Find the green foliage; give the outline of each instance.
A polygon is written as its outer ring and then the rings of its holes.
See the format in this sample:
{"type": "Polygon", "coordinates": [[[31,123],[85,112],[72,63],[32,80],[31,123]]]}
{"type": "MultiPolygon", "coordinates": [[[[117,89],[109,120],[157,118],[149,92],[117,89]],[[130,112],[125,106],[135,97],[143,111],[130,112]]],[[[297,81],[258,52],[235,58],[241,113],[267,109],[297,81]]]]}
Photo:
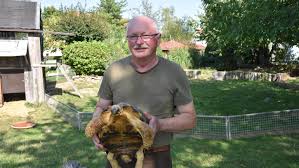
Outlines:
{"type": "Polygon", "coordinates": [[[140,6],[138,8],[134,8],[132,9],[133,11],[133,16],[137,16],[141,15],[150,17],[154,19],[157,23],[158,27],[162,26],[161,25],[160,20],[161,14],[160,10],[156,10],[156,12],[153,8],[153,7],[152,3],[148,0],[142,0],[140,6]]]}
{"type": "MultiPolygon", "coordinates": [[[[60,16],[61,16],[63,12],[59,10],[52,6],[50,7],[45,7],[42,13],[43,29],[46,31],[51,31],[55,32],[58,24],[60,20],[60,16]]],[[[61,39],[59,40],[55,38],[56,37],[52,35],[46,32],[45,32],[43,36],[44,40],[43,43],[44,49],[50,49],[63,48],[65,41],[61,39]]]]}
{"type": "Polygon", "coordinates": [[[124,57],[129,55],[130,52],[129,51],[126,39],[124,38],[121,39],[117,38],[110,38],[103,41],[108,47],[110,52],[110,55],[109,64],[124,57]]]}
{"type": "Polygon", "coordinates": [[[57,9],[53,6],[48,6],[50,7],[46,7],[43,9],[42,16],[43,19],[46,19],[50,17],[62,15],[60,14],[63,12],[57,9]]]}
{"type": "Polygon", "coordinates": [[[89,42],[83,41],[85,42],[76,42],[69,45],[64,48],[63,53],[63,59],[65,63],[66,64],[71,66],[77,74],[82,75],[102,75],[108,65],[110,58],[110,51],[107,45],[101,42],[91,41],[93,42],[89,42]]]}
{"type": "Polygon", "coordinates": [[[118,1],[112,0],[100,0],[99,8],[98,6],[100,12],[103,12],[109,14],[112,18],[113,21],[116,22],[120,21],[122,18],[121,14],[123,11],[123,7],[124,9],[127,5],[127,4],[126,0],[121,0],[117,2],[118,1]]]}
{"type": "Polygon", "coordinates": [[[85,41],[83,40],[90,41],[95,40],[100,41],[106,39],[109,35],[112,29],[112,25],[109,22],[109,17],[107,14],[103,13],[94,13],[96,12],[90,13],[84,12],[82,13],[78,11],[70,10],[64,13],[57,24],[55,30],[61,32],[70,32],[75,34],[75,36],[57,36],[57,39],[62,39],[66,41],[68,43],[70,43],[74,41],[85,41]]]}
{"type": "Polygon", "coordinates": [[[190,54],[188,50],[188,48],[180,48],[178,49],[172,50],[170,51],[168,56],[166,57],[170,60],[175,62],[183,67],[183,68],[188,69],[193,68],[194,63],[190,54]]]}
{"type": "Polygon", "coordinates": [[[189,32],[190,28],[188,27],[184,27],[184,25],[186,26],[190,25],[186,22],[188,22],[188,18],[187,20],[183,19],[180,19],[174,16],[174,8],[166,8],[162,9],[162,20],[163,24],[162,29],[162,38],[165,40],[169,40],[186,41],[186,42],[191,40],[193,33],[194,32],[189,32]]]}
{"type": "Polygon", "coordinates": [[[299,25],[299,1],[257,0],[253,1],[237,0],[205,0],[204,2],[206,14],[202,21],[204,36],[210,46],[211,44],[215,50],[220,50],[219,56],[234,57],[238,57],[244,63],[248,63],[262,65],[268,65],[270,62],[270,56],[279,50],[278,44],[286,44],[293,45],[299,43],[299,29],[297,25],[299,25]],[[271,49],[268,45],[272,45],[271,49]]]}

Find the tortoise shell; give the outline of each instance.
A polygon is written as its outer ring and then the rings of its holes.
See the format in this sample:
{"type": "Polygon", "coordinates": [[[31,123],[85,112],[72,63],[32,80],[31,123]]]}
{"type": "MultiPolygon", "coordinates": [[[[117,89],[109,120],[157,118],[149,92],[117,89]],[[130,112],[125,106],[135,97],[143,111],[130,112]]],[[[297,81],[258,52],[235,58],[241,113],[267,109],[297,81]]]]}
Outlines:
{"type": "Polygon", "coordinates": [[[94,135],[98,135],[99,139],[107,150],[107,152],[111,152],[114,153],[117,159],[121,159],[125,162],[129,162],[134,159],[136,152],[140,149],[148,149],[152,145],[153,141],[153,132],[147,123],[146,119],[143,114],[140,110],[128,104],[120,103],[121,104],[114,105],[110,107],[106,110],[101,113],[98,118],[92,119],[88,124],[86,128],[85,133],[88,137],[93,137],[94,135]]]}

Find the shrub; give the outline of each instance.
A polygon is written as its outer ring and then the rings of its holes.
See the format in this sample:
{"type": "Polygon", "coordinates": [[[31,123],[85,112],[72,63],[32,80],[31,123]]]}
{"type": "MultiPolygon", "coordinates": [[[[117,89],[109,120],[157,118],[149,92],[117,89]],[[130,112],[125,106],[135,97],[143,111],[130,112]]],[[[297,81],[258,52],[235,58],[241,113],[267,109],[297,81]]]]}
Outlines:
{"type": "Polygon", "coordinates": [[[108,47],[110,52],[110,56],[109,63],[110,63],[126,56],[130,53],[128,47],[127,42],[125,38],[125,32],[126,30],[121,27],[119,27],[115,26],[114,29],[110,35],[110,37],[109,38],[104,40],[103,43],[107,44],[108,47]]]}
{"type": "Polygon", "coordinates": [[[99,13],[85,12],[79,12],[73,9],[69,9],[62,14],[59,18],[57,23],[55,24],[50,25],[50,28],[54,30],[54,31],[63,32],[70,32],[76,34],[73,36],[53,36],[57,39],[66,41],[67,45],[75,41],[93,41],[91,40],[101,41],[109,37],[109,33],[110,33],[113,27],[112,26],[109,22],[109,15],[108,15],[104,13],[97,12],[99,13]]]}
{"type": "Polygon", "coordinates": [[[184,68],[186,69],[193,68],[194,68],[194,63],[191,55],[188,50],[188,48],[181,48],[177,49],[170,51],[168,56],[167,56],[169,60],[173,61],[180,65],[184,68]]]}
{"type": "Polygon", "coordinates": [[[64,50],[63,51],[63,57],[64,63],[71,66],[78,75],[102,75],[109,63],[110,55],[109,47],[105,44],[101,42],[95,42],[97,41],[88,42],[85,41],[81,42],[76,42],[66,46],[64,50]]]}

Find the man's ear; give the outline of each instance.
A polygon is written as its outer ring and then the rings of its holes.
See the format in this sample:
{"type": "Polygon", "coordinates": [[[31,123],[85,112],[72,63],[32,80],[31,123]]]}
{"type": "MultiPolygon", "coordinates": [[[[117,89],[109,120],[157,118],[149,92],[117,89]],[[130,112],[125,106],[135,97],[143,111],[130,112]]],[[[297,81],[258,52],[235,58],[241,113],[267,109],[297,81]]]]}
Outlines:
{"type": "Polygon", "coordinates": [[[158,48],[160,46],[161,36],[161,32],[157,38],[157,42],[158,40],[157,44],[158,48]]]}

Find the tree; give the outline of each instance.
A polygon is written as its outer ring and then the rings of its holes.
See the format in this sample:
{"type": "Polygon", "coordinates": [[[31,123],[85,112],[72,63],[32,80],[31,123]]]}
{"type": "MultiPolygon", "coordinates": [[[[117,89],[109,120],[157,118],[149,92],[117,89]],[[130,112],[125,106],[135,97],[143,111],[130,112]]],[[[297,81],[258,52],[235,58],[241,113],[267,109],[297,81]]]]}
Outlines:
{"type": "Polygon", "coordinates": [[[45,34],[45,48],[51,48],[62,47],[64,43],[68,44],[74,41],[93,41],[91,40],[101,41],[109,37],[109,34],[114,30],[113,26],[110,22],[110,17],[107,13],[94,11],[86,11],[80,4],[75,7],[71,6],[72,7],[63,7],[58,10],[54,8],[46,8],[43,13],[44,18],[43,20],[44,26],[44,30],[58,32],[64,32],[76,34],[73,36],[53,35],[45,34]]]}
{"type": "Polygon", "coordinates": [[[67,43],[70,43],[74,41],[93,41],[91,40],[101,41],[107,38],[112,29],[112,25],[109,22],[109,16],[106,15],[108,14],[102,13],[81,13],[77,11],[67,11],[61,18],[57,26],[57,31],[66,32],[70,32],[75,34],[75,36],[63,36],[59,37],[65,39],[67,43]]]}
{"type": "Polygon", "coordinates": [[[99,0],[101,1],[99,5],[99,11],[104,12],[110,15],[114,21],[120,21],[122,18],[121,14],[122,14],[124,6],[125,8],[127,4],[126,0],[121,0],[118,2],[117,2],[114,0],[99,0]]]}
{"type": "Polygon", "coordinates": [[[42,15],[42,19],[46,19],[52,17],[58,16],[62,14],[62,11],[61,11],[57,9],[53,6],[47,6],[49,7],[45,7],[43,10],[42,15]]]}
{"type": "Polygon", "coordinates": [[[135,16],[140,15],[147,16],[154,19],[157,23],[158,27],[162,26],[161,25],[161,20],[160,22],[161,18],[160,20],[161,13],[158,9],[156,12],[153,8],[152,3],[148,0],[142,0],[140,5],[139,8],[133,8],[132,11],[133,9],[133,14],[131,15],[135,16]]]}
{"type": "Polygon", "coordinates": [[[170,40],[175,40],[188,42],[191,40],[193,32],[189,30],[191,30],[189,26],[191,25],[187,22],[191,22],[190,18],[186,18],[180,19],[174,16],[174,8],[172,7],[169,8],[163,8],[162,11],[162,24],[163,39],[170,40]]]}
{"type": "Polygon", "coordinates": [[[235,61],[238,60],[246,63],[250,63],[265,66],[269,65],[271,56],[280,50],[279,45],[282,44],[288,44],[293,45],[299,43],[299,1],[293,0],[257,0],[253,1],[237,0],[204,0],[205,12],[206,13],[202,21],[204,36],[210,46],[211,51],[217,51],[220,56],[223,56],[235,61]]]}

